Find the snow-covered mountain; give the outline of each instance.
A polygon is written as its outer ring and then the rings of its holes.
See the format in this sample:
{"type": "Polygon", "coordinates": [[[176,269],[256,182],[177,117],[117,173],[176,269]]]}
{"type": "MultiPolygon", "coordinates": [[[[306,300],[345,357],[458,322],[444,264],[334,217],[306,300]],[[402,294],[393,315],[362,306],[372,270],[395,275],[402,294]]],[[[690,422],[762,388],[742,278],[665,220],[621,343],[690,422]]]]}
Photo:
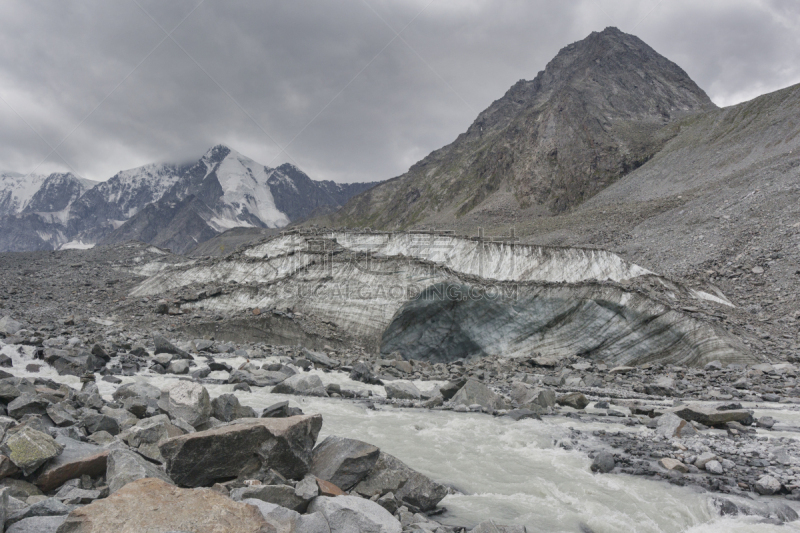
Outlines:
{"type": "Polygon", "coordinates": [[[280,228],[321,210],[337,209],[349,198],[375,185],[375,183],[341,184],[313,180],[295,166],[286,164],[276,168],[269,168],[223,145],[219,145],[210,149],[198,162],[187,169],[170,190],[159,201],[147,206],[102,241],[106,243],[140,240],[168,248],[178,253],[187,252],[200,243],[222,232],[235,227],[280,228]]]}
{"type": "Polygon", "coordinates": [[[31,174],[25,175],[13,172],[0,172],[0,217],[17,214],[21,213],[33,196],[39,189],[47,176],[40,174],[31,174]]]}
{"type": "Polygon", "coordinates": [[[351,197],[375,185],[375,183],[339,184],[329,181],[314,181],[294,165],[285,164],[277,168],[269,168],[225,146],[212,147],[197,163],[188,165],[152,164],[120,172],[105,182],[90,182],[72,174],[24,175],[11,172],[0,173],[0,251],[19,251],[91,246],[99,242],[141,240],[183,252],[220,233],[235,227],[278,228],[309,216],[337,209],[351,197]]]}

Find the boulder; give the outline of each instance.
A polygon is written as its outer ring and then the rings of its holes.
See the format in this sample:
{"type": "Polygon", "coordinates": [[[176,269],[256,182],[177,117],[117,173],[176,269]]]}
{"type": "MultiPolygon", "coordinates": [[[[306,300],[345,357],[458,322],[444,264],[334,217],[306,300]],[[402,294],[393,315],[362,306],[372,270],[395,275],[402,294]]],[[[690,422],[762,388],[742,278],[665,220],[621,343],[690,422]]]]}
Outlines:
{"type": "Polygon", "coordinates": [[[189,373],[190,366],[188,360],[181,359],[170,362],[166,369],[168,373],[179,375],[183,375],[189,373]]]}
{"type": "Polygon", "coordinates": [[[338,366],[337,362],[329,357],[325,354],[321,352],[316,352],[303,348],[303,356],[317,366],[331,368],[338,366]]]}
{"type": "Polygon", "coordinates": [[[122,401],[128,398],[138,398],[155,400],[159,400],[161,396],[161,391],[157,387],[145,382],[135,382],[122,385],[116,389],[112,395],[114,400],[118,401],[122,401]]]}
{"type": "Polygon", "coordinates": [[[134,452],[123,449],[116,449],[110,451],[107,458],[106,481],[112,494],[121,489],[126,485],[135,481],[146,478],[156,478],[167,483],[172,483],[172,480],[161,470],[134,452]]]}
{"type": "Polygon", "coordinates": [[[256,499],[247,499],[242,501],[259,509],[265,520],[277,529],[277,533],[331,533],[327,521],[323,515],[319,513],[314,513],[302,515],[295,511],[270,503],[256,499]]]}
{"type": "Polygon", "coordinates": [[[238,398],[233,394],[228,393],[220,396],[211,401],[212,409],[212,415],[220,421],[229,422],[241,418],[256,418],[257,414],[253,408],[241,405],[238,398]]]}
{"type": "Polygon", "coordinates": [[[386,393],[387,399],[414,400],[418,400],[421,398],[421,394],[417,387],[412,382],[406,381],[399,380],[395,381],[384,382],[384,386],[386,393]]]}
{"type": "Polygon", "coordinates": [[[271,393],[278,394],[288,394],[327,397],[328,393],[319,376],[311,374],[296,374],[287,378],[273,388],[271,393]]]}
{"type": "Polygon", "coordinates": [[[22,428],[6,436],[5,440],[0,447],[0,451],[12,461],[18,468],[22,470],[24,475],[28,476],[49,460],[58,456],[63,451],[63,446],[55,441],[51,436],[28,426],[23,426],[22,428]]]}
{"type": "Polygon", "coordinates": [[[172,438],[160,444],[160,451],[166,462],[166,472],[178,485],[192,487],[209,486],[218,481],[226,480],[272,468],[287,478],[296,479],[302,478],[309,471],[313,448],[322,425],[322,418],[319,414],[283,418],[240,419],[229,425],[172,438]]]}
{"type": "Polygon", "coordinates": [[[477,404],[486,409],[492,411],[509,408],[507,404],[500,396],[478,381],[470,378],[464,385],[453,397],[451,401],[455,405],[463,405],[468,406],[477,404]]]}
{"type": "Polygon", "coordinates": [[[47,413],[47,408],[51,402],[33,393],[26,393],[22,394],[8,404],[7,408],[7,412],[9,416],[18,420],[24,416],[30,414],[43,415],[47,413]]]}
{"type": "Polygon", "coordinates": [[[314,448],[310,472],[319,478],[328,481],[345,490],[349,490],[365,478],[375,465],[381,452],[377,447],[361,441],[335,436],[330,436],[314,448]]]}
{"type": "Polygon", "coordinates": [[[684,463],[676,459],[666,457],[659,459],[658,464],[666,470],[674,471],[682,473],[688,473],[689,469],[684,463]]]}
{"type": "Polygon", "coordinates": [[[397,500],[401,500],[423,511],[434,509],[439,502],[447,495],[448,491],[446,487],[413,470],[398,459],[381,451],[378,460],[373,468],[366,477],[354,487],[354,491],[368,498],[375,496],[379,497],[393,491],[397,500]]]}
{"type": "Polygon", "coordinates": [[[686,405],[678,408],[673,411],[675,415],[685,420],[697,422],[707,426],[717,427],[722,426],[729,422],[738,422],[748,426],[753,420],[752,414],[748,411],[744,410],[715,410],[705,406],[697,405],[686,405]]]}
{"type": "Polygon", "coordinates": [[[164,459],[161,455],[158,445],[170,438],[176,437],[186,433],[182,429],[172,424],[166,415],[160,415],[149,418],[140,421],[127,432],[125,439],[129,446],[136,449],[140,454],[147,458],[158,462],[163,463],[164,459]]]}
{"type": "Polygon", "coordinates": [[[231,490],[230,497],[236,501],[242,501],[246,499],[255,499],[275,504],[288,509],[298,512],[305,512],[309,504],[310,498],[304,498],[296,494],[295,488],[289,485],[254,485],[231,490]]]}
{"type": "Polygon", "coordinates": [[[162,336],[158,335],[154,335],[154,342],[155,346],[154,355],[164,353],[169,354],[173,354],[183,359],[192,359],[192,356],[183,350],[179,349],[162,336]]]}
{"type": "Polygon", "coordinates": [[[236,502],[210,489],[182,489],[168,484],[158,479],[142,479],[131,483],[107,498],[99,500],[71,512],[59,530],[60,533],[106,533],[177,532],[273,533],[277,530],[266,521],[259,510],[253,506],[236,502]]]}
{"type": "Polygon", "coordinates": [[[672,413],[667,412],[657,418],[656,425],[656,433],[668,438],[682,438],[699,434],[692,424],[684,420],[672,413]]]}
{"type": "Polygon", "coordinates": [[[263,418],[278,418],[302,415],[303,413],[301,409],[296,407],[290,407],[288,400],[287,401],[279,402],[265,408],[260,417],[263,418]]]}
{"type": "Polygon", "coordinates": [[[56,426],[61,427],[68,427],[76,424],[80,415],[77,409],[69,402],[58,402],[60,403],[51,404],[46,407],[47,414],[56,426]]]}
{"type": "Polygon", "coordinates": [[[57,533],[59,529],[66,519],[67,515],[59,516],[45,516],[25,518],[8,527],[5,531],[7,533],[57,533]]]}
{"type": "Polygon", "coordinates": [[[276,385],[282,382],[288,377],[286,373],[279,372],[260,370],[253,370],[255,371],[235,370],[232,371],[228,379],[228,383],[233,384],[245,384],[249,386],[267,387],[276,385]]]}
{"type": "Polygon", "coordinates": [[[13,335],[19,330],[23,329],[23,325],[19,322],[14,320],[8,315],[0,318],[0,333],[7,335],[13,335]]]}
{"type": "Polygon", "coordinates": [[[207,422],[212,412],[211,402],[207,391],[203,386],[196,383],[185,381],[179,381],[171,386],[163,393],[159,404],[169,415],[171,419],[181,418],[192,426],[197,427],[207,422]]]}
{"type": "Polygon", "coordinates": [[[554,407],[556,398],[555,392],[551,389],[532,387],[524,383],[518,382],[513,385],[511,395],[511,399],[521,408],[536,410],[537,407],[541,408],[554,407]]]}
{"type": "Polygon", "coordinates": [[[96,477],[106,473],[108,452],[98,446],[82,442],[60,435],[55,438],[57,443],[63,446],[63,452],[49,462],[38,475],[34,483],[44,492],[48,492],[57,488],[70,479],[75,479],[85,475],[96,477]]]}
{"type": "Polygon", "coordinates": [[[608,473],[612,471],[616,465],[614,457],[611,453],[607,452],[599,452],[595,457],[592,463],[590,468],[592,472],[608,473]]]}
{"type": "Polygon", "coordinates": [[[581,393],[577,392],[573,392],[560,396],[556,398],[556,403],[563,406],[567,406],[572,408],[578,410],[584,409],[589,403],[588,399],[581,393]]]}
{"type": "Polygon", "coordinates": [[[402,533],[401,523],[385,509],[375,502],[353,496],[326,497],[321,495],[313,501],[309,507],[309,512],[314,513],[318,512],[324,516],[328,523],[331,533],[349,533],[353,532],[368,533],[402,533]]]}
{"type": "Polygon", "coordinates": [[[768,475],[764,475],[756,481],[755,485],[755,489],[757,493],[764,495],[771,495],[776,493],[781,490],[781,482],[772,476],[768,475]]]}
{"type": "Polygon", "coordinates": [[[445,401],[449,401],[466,383],[467,380],[462,378],[463,379],[454,380],[450,381],[446,384],[440,387],[439,391],[445,401]]]}
{"type": "MultiPolygon", "coordinates": [[[[526,527],[522,525],[505,526],[496,524],[493,520],[489,520],[480,523],[468,533],[527,533],[526,527]]],[[[582,527],[580,531],[591,531],[582,527]]]]}
{"type": "Polygon", "coordinates": [[[354,364],[349,375],[349,379],[369,384],[383,385],[383,382],[375,377],[370,367],[366,363],[359,361],[354,364]]]}

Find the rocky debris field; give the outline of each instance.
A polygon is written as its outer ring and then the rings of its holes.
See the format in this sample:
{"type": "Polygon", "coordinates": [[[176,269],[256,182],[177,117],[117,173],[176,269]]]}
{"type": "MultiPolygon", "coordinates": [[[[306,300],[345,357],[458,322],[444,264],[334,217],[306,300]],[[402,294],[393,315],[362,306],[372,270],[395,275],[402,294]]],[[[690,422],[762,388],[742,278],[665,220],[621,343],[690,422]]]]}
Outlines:
{"type": "MultiPolygon", "coordinates": [[[[800,496],[800,388],[794,363],[760,363],[747,366],[711,363],[702,368],[650,365],[614,368],[580,357],[554,359],[539,355],[513,359],[491,357],[447,364],[405,360],[402,353],[378,354],[345,343],[317,348],[195,337],[186,332],[193,319],[228,324],[232,319],[197,311],[182,313],[177,297],[128,299],[127,292],[143,279],[148,257],[167,263],[186,260],[146,245],[132,244],[102,250],[0,255],[0,265],[7,281],[0,289],[0,412],[0,515],[5,517],[5,531],[105,531],[180,530],[213,531],[233,522],[242,531],[456,531],[436,521],[442,499],[457,489],[442,485],[367,442],[333,436],[317,441],[323,419],[282,402],[258,411],[239,402],[236,392],[250,390],[360,402],[374,409],[401,408],[443,410],[509,418],[521,423],[530,418],[568,419],[571,431],[555,445],[587,453],[597,475],[641,475],[714,493],[720,514],[753,514],[776,524],[797,519],[793,504],[800,496]],[[233,393],[211,397],[206,387],[233,384],[233,393]],[[171,377],[163,389],[146,383],[148,378],[171,377]],[[348,388],[336,375],[366,386],[348,388]]],[[[469,527],[474,531],[525,531],[521,526],[505,527],[489,522],[469,527]]],[[[323,327],[287,309],[262,312],[323,327]]]]}

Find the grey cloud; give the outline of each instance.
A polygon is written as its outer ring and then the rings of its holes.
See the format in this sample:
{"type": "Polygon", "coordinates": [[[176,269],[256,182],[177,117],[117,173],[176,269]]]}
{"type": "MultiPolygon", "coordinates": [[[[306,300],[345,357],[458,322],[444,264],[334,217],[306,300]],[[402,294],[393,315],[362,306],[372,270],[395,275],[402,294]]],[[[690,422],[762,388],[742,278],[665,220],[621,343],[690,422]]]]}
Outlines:
{"type": "Polygon", "coordinates": [[[295,163],[317,179],[364,181],[395,177],[432,150],[451,142],[479,113],[520,78],[530,79],[564,46],[610,24],[635,34],[684,68],[718,104],[726,105],[800,81],[800,10],[795,2],[777,0],[641,1],[582,0],[577,2],[461,0],[310,0],[275,2],[205,0],[172,34],[183,50],[168,38],[152,52],[165,35],[154,20],[170,32],[200,1],[131,0],[64,2],[55,0],[10,0],[0,5],[0,95],[11,107],[0,101],[0,169],[31,171],[50,150],[27,123],[53,146],[75,129],[59,149],[69,166],[53,154],[37,171],[71,168],[89,179],[105,180],[117,171],[153,161],[185,161],[199,157],[211,144],[225,143],[266,164],[295,163]]]}

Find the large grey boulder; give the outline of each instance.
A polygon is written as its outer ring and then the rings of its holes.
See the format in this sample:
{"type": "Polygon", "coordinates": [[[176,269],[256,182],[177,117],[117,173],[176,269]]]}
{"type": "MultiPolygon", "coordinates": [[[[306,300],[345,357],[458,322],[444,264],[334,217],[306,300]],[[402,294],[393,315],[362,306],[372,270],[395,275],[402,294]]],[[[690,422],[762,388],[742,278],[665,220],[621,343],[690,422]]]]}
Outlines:
{"type": "Polygon", "coordinates": [[[500,396],[478,381],[470,378],[465,385],[454,395],[451,401],[454,405],[463,405],[468,406],[477,404],[486,409],[492,411],[509,408],[507,404],[500,396]]]}
{"type": "Polygon", "coordinates": [[[584,409],[590,402],[582,393],[578,392],[575,392],[556,397],[556,402],[560,405],[566,406],[578,410],[584,409]]]}
{"type": "Polygon", "coordinates": [[[171,484],[172,480],[163,471],[134,452],[122,449],[117,449],[109,452],[107,460],[106,479],[110,492],[114,493],[126,485],[137,480],[145,478],[156,478],[171,484]]]}
{"type": "Polygon", "coordinates": [[[233,394],[223,394],[211,401],[212,409],[212,415],[220,421],[229,422],[241,418],[255,418],[258,416],[254,409],[248,406],[242,406],[237,397],[233,394]]]}
{"type": "Polygon", "coordinates": [[[313,501],[308,509],[310,513],[318,512],[324,516],[328,523],[331,533],[402,533],[401,523],[385,509],[378,504],[369,500],[353,496],[326,497],[321,495],[313,501]]]}
{"type": "Polygon", "coordinates": [[[328,368],[332,368],[338,365],[336,361],[332,359],[325,354],[321,352],[316,352],[303,348],[303,356],[310,361],[316,365],[328,368]]]}
{"type": "Polygon", "coordinates": [[[492,519],[481,523],[470,531],[469,533],[527,533],[526,527],[522,525],[517,525],[505,526],[496,524],[492,519]]]}
{"type": "Polygon", "coordinates": [[[67,515],[59,516],[45,516],[25,518],[8,527],[5,531],[7,533],[57,533],[60,527],[66,519],[67,515]]]}
{"type": "Polygon", "coordinates": [[[555,391],[549,389],[534,387],[521,382],[515,382],[512,388],[511,400],[517,404],[520,408],[525,408],[535,410],[539,408],[545,409],[554,406],[556,398],[555,391]]]}
{"type": "Polygon", "coordinates": [[[148,418],[140,421],[125,434],[125,440],[127,444],[138,451],[138,453],[149,459],[163,463],[164,459],[161,455],[158,445],[170,438],[176,437],[185,433],[183,430],[172,424],[166,415],[159,415],[154,417],[148,418]]]}
{"type": "Polygon", "coordinates": [[[349,490],[367,476],[377,462],[380,452],[378,448],[372,445],[361,441],[335,436],[330,436],[314,448],[310,472],[319,478],[330,482],[344,490],[349,490]]]}
{"type": "Polygon", "coordinates": [[[155,347],[154,354],[156,355],[164,353],[175,355],[183,359],[192,359],[191,355],[175,346],[165,338],[159,335],[154,335],[154,341],[155,347]]]}
{"type": "Polygon", "coordinates": [[[249,371],[236,369],[231,372],[228,379],[229,384],[245,383],[250,386],[264,387],[276,385],[282,382],[287,378],[287,374],[280,372],[269,371],[260,369],[249,371]]]}
{"type": "Polygon", "coordinates": [[[0,333],[8,335],[12,335],[19,331],[19,330],[23,329],[23,325],[19,322],[12,319],[9,315],[0,318],[0,333]]]}
{"type": "Polygon", "coordinates": [[[161,390],[151,384],[144,382],[135,382],[131,383],[125,384],[117,388],[112,395],[114,400],[121,401],[130,398],[138,398],[155,400],[159,400],[161,396],[161,390]]]}
{"type": "Polygon", "coordinates": [[[163,391],[159,405],[173,419],[181,418],[193,427],[197,427],[207,422],[212,413],[212,409],[209,394],[203,386],[189,381],[178,381],[163,391]]]}
{"type": "Polygon", "coordinates": [[[19,419],[28,414],[43,415],[47,413],[47,408],[51,402],[44,398],[35,394],[26,392],[22,394],[8,404],[7,409],[8,415],[15,419],[19,419]]]}
{"type": "Polygon", "coordinates": [[[737,422],[746,425],[750,425],[753,421],[752,414],[746,410],[717,410],[706,406],[689,404],[691,405],[682,406],[674,410],[674,414],[683,419],[689,421],[695,421],[707,426],[719,427],[723,426],[729,422],[737,422]]]}
{"type": "Polygon", "coordinates": [[[268,523],[275,527],[278,533],[331,533],[328,523],[324,516],[320,513],[314,513],[302,514],[275,504],[256,499],[246,499],[242,502],[251,505],[257,508],[268,523]]]}
{"type": "Polygon", "coordinates": [[[215,482],[270,469],[274,469],[282,475],[291,479],[300,479],[308,472],[311,462],[313,448],[322,425],[322,418],[319,414],[283,418],[240,419],[231,424],[170,439],[160,444],[160,451],[166,462],[166,472],[178,485],[190,487],[209,486],[215,482]]]}
{"type": "Polygon", "coordinates": [[[368,498],[375,496],[382,496],[390,492],[394,493],[396,499],[403,501],[423,511],[434,509],[439,502],[448,494],[447,488],[405,465],[402,461],[381,451],[378,460],[373,468],[366,477],[354,487],[354,491],[368,498]]]}
{"type": "Polygon", "coordinates": [[[419,400],[421,397],[421,393],[417,387],[412,382],[400,380],[395,381],[389,381],[384,383],[387,399],[413,400],[419,400]]]}
{"type": "Polygon", "coordinates": [[[63,451],[63,445],[59,444],[49,435],[28,426],[23,427],[6,436],[0,449],[0,453],[6,456],[27,476],[31,474],[49,460],[58,456],[63,451]]]}
{"type": "Polygon", "coordinates": [[[698,433],[692,424],[672,413],[666,412],[658,418],[656,424],[656,433],[665,437],[670,438],[676,437],[681,438],[698,435],[698,433]]]}
{"type": "Polygon", "coordinates": [[[296,494],[295,488],[289,485],[254,485],[231,490],[230,497],[236,501],[242,501],[246,499],[256,499],[277,505],[301,513],[307,509],[310,499],[304,498],[296,494]]]}
{"type": "Polygon", "coordinates": [[[296,374],[287,378],[273,388],[271,393],[280,394],[288,394],[312,396],[327,397],[328,393],[319,376],[312,374],[296,374]]]}
{"type": "Polygon", "coordinates": [[[73,439],[58,434],[55,441],[64,447],[62,453],[47,463],[38,474],[34,483],[44,492],[48,492],[59,487],[68,480],[79,478],[84,475],[96,477],[106,473],[108,451],[98,446],[73,439]]]}

